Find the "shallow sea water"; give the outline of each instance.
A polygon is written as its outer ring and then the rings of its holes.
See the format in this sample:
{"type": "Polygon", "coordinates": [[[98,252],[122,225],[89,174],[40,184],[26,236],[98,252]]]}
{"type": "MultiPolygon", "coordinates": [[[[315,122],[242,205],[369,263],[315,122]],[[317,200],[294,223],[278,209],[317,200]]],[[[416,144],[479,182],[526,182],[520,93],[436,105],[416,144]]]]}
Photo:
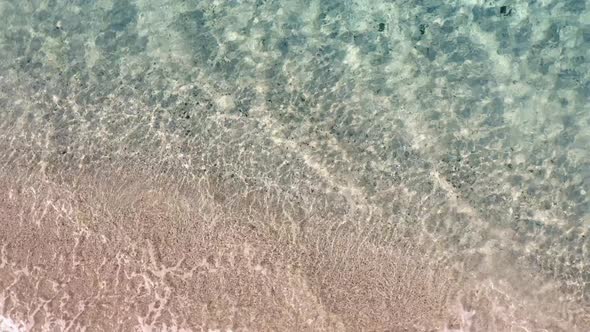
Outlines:
{"type": "Polygon", "coordinates": [[[586,1],[500,1],[230,0],[200,1],[160,0],[0,0],[0,223],[0,330],[221,330],[590,331],[590,12],[586,1]],[[232,231],[216,233],[220,224],[232,231]]]}

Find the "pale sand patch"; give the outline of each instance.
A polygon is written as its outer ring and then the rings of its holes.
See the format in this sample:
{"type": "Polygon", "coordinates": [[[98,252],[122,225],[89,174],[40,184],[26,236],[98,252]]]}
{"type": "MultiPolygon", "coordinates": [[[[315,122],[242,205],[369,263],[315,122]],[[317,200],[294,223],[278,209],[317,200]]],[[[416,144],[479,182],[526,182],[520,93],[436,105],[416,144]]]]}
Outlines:
{"type": "Polygon", "coordinates": [[[16,322],[9,318],[0,315],[0,331],[5,332],[18,332],[25,331],[24,324],[21,322],[16,322]]]}

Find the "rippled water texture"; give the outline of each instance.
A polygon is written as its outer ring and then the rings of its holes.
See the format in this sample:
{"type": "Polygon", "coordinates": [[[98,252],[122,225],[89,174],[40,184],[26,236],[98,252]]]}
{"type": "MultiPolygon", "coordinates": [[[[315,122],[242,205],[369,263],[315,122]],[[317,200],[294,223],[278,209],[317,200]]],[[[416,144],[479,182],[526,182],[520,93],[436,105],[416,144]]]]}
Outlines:
{"type": "Polygon", "coordinates": [[[246,331],[590,331],[590,5],[581,0],[514,1],[346,0],[0,0],[0,331],[116,331],[246,331]]]}

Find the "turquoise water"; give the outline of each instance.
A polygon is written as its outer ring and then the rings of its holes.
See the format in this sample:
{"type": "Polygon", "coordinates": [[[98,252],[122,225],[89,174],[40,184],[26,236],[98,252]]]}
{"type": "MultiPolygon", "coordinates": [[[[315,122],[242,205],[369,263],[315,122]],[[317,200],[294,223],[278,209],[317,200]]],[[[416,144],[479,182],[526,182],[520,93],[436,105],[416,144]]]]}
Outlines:
{"type": "MultiPolygon", "coordinates": [[[[590,329],[590,53],[590,5],[583,1],[420,1],[220,0],[212,1],[90,0],[0,1],[0,164],[4,171],[19,168],[34,174],[57,174],[136,164],[169,174],[178,167],[188,182],[211,177],[227,182],[236,194],[259,188],[278,193],[283,210],[336,211],[382,231],[395,223],[394,237],[409,234],[401,243],[412,243],[428,252],[429,259],[458,269],[460,276],[488,295],[485,301],[468,294],[461,299],[464,321],[455,328],[464,330],[583,331],[590,329]]],[[[4,305],[0,310],[8,318],[12,307],[4,305]]]]}

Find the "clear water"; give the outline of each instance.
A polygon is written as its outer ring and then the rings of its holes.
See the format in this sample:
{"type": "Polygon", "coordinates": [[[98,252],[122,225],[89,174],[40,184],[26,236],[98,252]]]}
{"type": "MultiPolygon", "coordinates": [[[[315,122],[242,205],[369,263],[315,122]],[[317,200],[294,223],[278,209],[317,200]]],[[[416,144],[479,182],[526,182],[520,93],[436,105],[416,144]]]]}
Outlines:
{"type": "MultiPolygon", "coordinates": [[[[331,303],[330,295],[353,290],[335,287],[323,293],[327,286],[303,273],[312,295],[343,323],[321,327],[312,322],[305,328],[317,329],[523,331],[590,331],[590,37],[590,5],[584,1],[480,1],[292,0],[217,0],[213,1],[147,0],[0,0],[0,164],[7,179],[17,169],[25,180],[34,175],[60,187],[81,172],[93,173],[140,165],[144,171],[169,175],[184,184],[212,179],[236,197],[263,190],[273,197],[285,220],[298,225],[312,217],[331,225],[353,224],[359,235],[349,242],[353,251],[371,245],[421,257],[426,273],[400,274],[405,278],[427,278],[430,265],[455,269],[455,288],[441,305],[457,315],[437,322],[390,323],[369,315],[382,309],[376,304],[362,319],[331,303]]],[[[66,315],[40,304],[33,281],[43,280],[43,273],[20,275],[27,258],[9,248],[19,241],[19,227],[0,230],[0,241],[7,243],[6,264],[0,266],[0,313],[29,328],[90,327],[107,320],[99,306],[83,302],[97,314],[80,325],[72,324],[77,309],[66,315]],[[13,286],[30,277],[30,286],[13,286]]],[[[154,331],[171,327],[199,330],[188,317],[190,312],[169,304],[169,315],[147,316],[154,331]]],[[[210,329],[265,329],[253,321],[236,319],[233,323],[196,318],[210,329]]],[[[61,192],[57,189],[26,211],[59,204],[61,192]]],[[[146,308],[126,311],[131,303],[110,304],[132,316],[152,312],[146,308]]],[[[84,229],[84,236],[110,239],[107,230],[84,229]]],[[[226,214],[247,212],[234,209],[231,200],[220,200],[226,214]]],[[[407,297],[410,310],[416,302],[411,285],[399,297],[407,297]]],[[[430,318],[419,305],[405,315],[430,318]]],[[[373,285],[366,290],[366,298],[380,297],[373,285]]],[[[172,291],[177,298],[206,296],[172,291]]],[[[168,290],[175,283],[150,281],[168,290]]],[[[355,307],[354,295],[341,295],[355,307]]],[[[247,301],[229,290],[227,297],[247,301]]],[[[24,179],[13,188],[28,188],[24,179]]],[[[33,222],[30,211],[21,220],[33,222]]],[[[145,318],[133,321],[145,327],[145,318]]],[[[69,194],[86,188],[63,190],[69,194]]]]}

